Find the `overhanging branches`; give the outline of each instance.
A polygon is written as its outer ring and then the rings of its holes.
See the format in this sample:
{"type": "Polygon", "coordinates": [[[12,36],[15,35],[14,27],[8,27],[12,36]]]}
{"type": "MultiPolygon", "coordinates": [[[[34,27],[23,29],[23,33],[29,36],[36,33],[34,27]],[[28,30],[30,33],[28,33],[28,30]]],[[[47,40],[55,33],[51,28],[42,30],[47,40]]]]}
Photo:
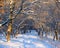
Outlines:
{"type": "MultiPolygon", "coordinates": [[[[23,6],[24,0],[22,0],[21,3],[21,5],[17,14],[14,15],[13,14],[13,18],[11,19],[8,18],[6,21],[1,24],[0,25],[1,26],[3,26],[7,24],[12,20],[17,19],[15,18],[19,15],[18,14],[20,14],[23,8],[23,6]]],[[[15,5],[15,4],[14,3],[14,5],[15,5]]],[[[14,12],[14,11],[13,10],[13,12],[14,12]]]]}

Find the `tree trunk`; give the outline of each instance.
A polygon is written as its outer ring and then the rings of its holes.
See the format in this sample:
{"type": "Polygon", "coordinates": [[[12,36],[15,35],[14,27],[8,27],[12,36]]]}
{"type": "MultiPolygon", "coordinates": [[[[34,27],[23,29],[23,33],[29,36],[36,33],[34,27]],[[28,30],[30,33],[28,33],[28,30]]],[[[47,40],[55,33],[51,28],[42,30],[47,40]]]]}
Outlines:
{"type": "MultiPolygon", "coordinates": [[[[12,31],[12,25],[13,24],[9,23],[7,33],[6,38],[8,42],[10,39],[10,35],[12,31]]],[[[11,22],[12,22],[12,21],[11,20],[11,22]]]]}
{"type": "Polygon", "coordinates": [[[58,33],[55,29],[55,34],[53,40],[58,40],[58,33]]]}
{"type": "Polygon", "coordinates": [[[57,41],[58,39],[58,34],[57,29],[55,32],[55,37],[57,41]]]}
{"type": "Polygon", "coordinates": [[[7,42],[10,40],[10,33],[8,32],[6,36],[7,42]]]}

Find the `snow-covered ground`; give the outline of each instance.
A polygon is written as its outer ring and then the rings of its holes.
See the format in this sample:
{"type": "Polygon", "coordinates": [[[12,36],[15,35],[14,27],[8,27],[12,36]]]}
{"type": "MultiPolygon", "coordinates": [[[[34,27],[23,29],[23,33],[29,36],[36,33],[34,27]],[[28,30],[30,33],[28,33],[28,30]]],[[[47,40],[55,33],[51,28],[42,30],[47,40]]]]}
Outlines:
{"type": "Polygon", "coordinates": [[[4,38],[3,35],[0,35],[1,36],[0,39],[0,48],[55,48],[57,47],[48,43],[49,41],[47,39],[43,40],[38,37],[37,32],[36,33],[33,29],[31,33],[21,34],[18,35],[17,38],[11,38],[10,42],[6,42],[5,36],[4,38]]]}

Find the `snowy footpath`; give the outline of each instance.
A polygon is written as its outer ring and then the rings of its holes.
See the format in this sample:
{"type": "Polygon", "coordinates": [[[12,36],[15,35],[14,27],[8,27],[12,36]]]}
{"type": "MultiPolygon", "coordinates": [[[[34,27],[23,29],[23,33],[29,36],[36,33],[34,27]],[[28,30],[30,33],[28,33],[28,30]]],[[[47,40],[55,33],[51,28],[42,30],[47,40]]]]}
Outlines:
{"type": "Polygon", "coordinates": [[[46,43],[46,39],[45,41],[40,39],[37,34],[37,32],[33,31],[31,33],[21,34],[17,35],[17,38],[11,38],[10,42],[6,42],[6,39],[4,37],[0,37],[0,48],[56,48],[56,47],[52,45],[47,42],[46,43]]]}

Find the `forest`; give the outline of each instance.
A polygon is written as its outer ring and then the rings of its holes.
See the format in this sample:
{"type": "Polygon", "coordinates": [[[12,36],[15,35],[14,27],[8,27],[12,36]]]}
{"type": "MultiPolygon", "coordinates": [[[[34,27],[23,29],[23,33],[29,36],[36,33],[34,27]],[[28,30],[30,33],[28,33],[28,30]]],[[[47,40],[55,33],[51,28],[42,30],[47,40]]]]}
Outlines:
{"type": "Polygon", "coordinates": [[[49,35],[53,37],[49,39],[53,39],[51,40],[55,41],[53,40],[60,41],[60,0],[0,0],[0,34],[3,34],[3,37],[4,35],[8,42],[10,40],[11,36],[14,37],[15,37],[19,34],[24,34],[28,32],[31,32],[31,30],[35,30],[40,38],[46,38],[47,36],[47,39],[49,35]]]}

